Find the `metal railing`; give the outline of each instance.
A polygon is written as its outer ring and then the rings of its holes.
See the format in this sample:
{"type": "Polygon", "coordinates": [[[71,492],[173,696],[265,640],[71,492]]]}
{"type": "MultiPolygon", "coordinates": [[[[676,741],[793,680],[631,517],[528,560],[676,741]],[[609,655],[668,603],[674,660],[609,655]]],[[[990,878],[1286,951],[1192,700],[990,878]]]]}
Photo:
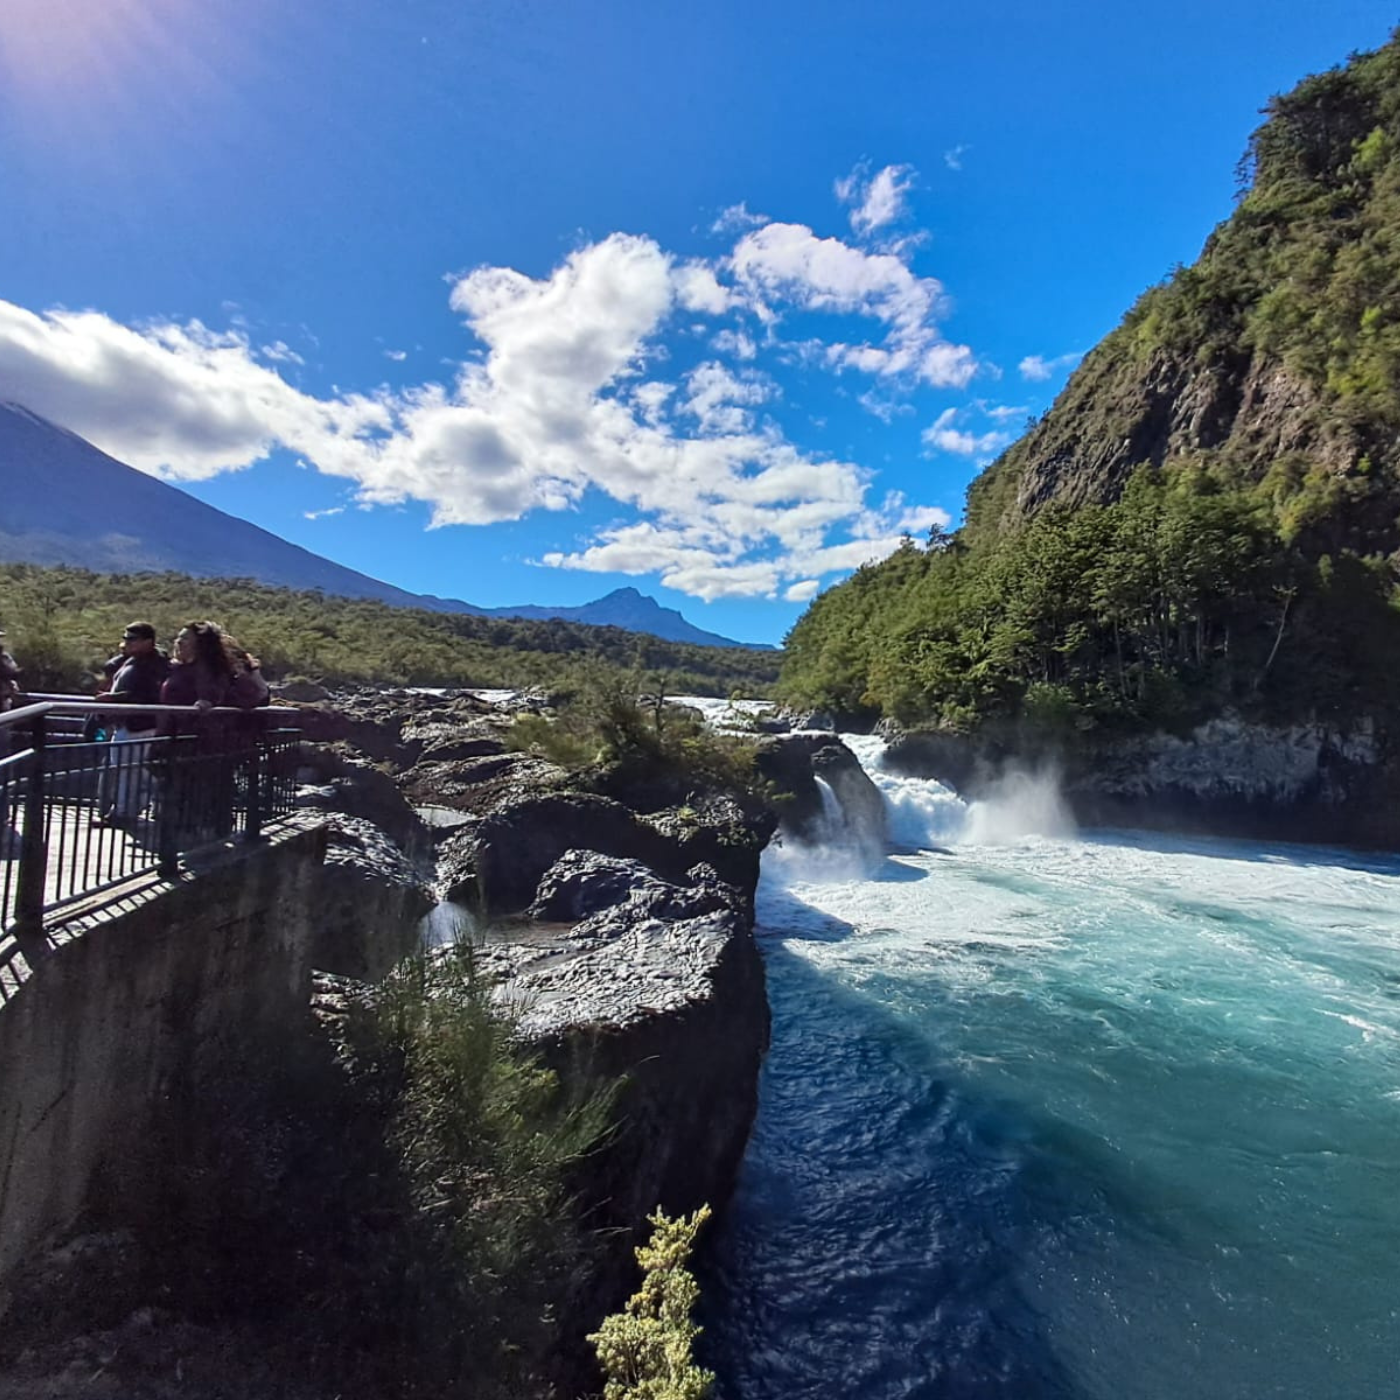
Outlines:
{"type": "Polygon", "coordinates": [[[121,729],[107,742],[93,742],[81,732],[88,715],[119,718],[122,706],[74,697],[29,696],[31,702],[0,715],[0,932],[34,936],[53,913],[142,875],[177,879],[182,857],[236,838],[258,842],[267,824],[294,809],[300,732],[283,726],[297,711],[267,707],[254,710],[143,705],[128,712],[134,717],[177,716],[175,734],[129,736],[121,729]]]}

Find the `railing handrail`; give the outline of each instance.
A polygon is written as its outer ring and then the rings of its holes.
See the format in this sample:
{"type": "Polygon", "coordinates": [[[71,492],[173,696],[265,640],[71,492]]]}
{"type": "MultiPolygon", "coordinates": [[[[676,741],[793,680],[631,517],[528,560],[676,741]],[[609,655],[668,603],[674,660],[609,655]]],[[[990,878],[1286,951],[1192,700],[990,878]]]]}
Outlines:
{"type": "MultiPolygon", "coordinates": [[[[158,736],[134,744],[52,744],[49,721],[56,712],[100,709],[102,701],[78,700],[40,700],[0,716],[0,720],[27,723],[28,748],[0,759],[0,837],[6,844],[0,863],[0,933],[37,934],[52,911],[138,875],[154,873],[167,880],[178,878],[181,853],[221,843],[236,833],[245,841],[261,841],[266,824],[292,812],[299,730],[277,720],[297,712],[290,706],[271,711],[272,724],[255,726],[255,732],[212,725],[208,737],[225,742],[207,747],[199,734],[158,736]]],[[[151,706],[159,712],[186,715],[268,713],[270,706],[249,711],[237,707],[151,706]]]]}
{"type": "Polygon", "coordinates": [[[109,697],[77,697],[31,693],[26,696],[32,703],[0,713],[0,726],[38,717],[47,714],[75,714],[100,713],[127,708],[145,713],[197,714],[228,714],[271,713],[293,715],[301,713],[296,707],[272,705],[249,708],[235,706],[170,705],[126,700],[119,701],[109,697]]]}

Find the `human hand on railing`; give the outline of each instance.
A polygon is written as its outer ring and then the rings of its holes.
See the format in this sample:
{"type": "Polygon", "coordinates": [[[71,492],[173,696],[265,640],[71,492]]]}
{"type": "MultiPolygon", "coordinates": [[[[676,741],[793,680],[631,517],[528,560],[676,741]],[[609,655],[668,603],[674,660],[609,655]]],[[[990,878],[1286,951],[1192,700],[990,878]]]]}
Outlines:
{"type": "Polygon", "coordinates": [[[194,703],[194,708],[202,715],[214,707],[214,702],[206,698],[199,698],[194,703]]]}

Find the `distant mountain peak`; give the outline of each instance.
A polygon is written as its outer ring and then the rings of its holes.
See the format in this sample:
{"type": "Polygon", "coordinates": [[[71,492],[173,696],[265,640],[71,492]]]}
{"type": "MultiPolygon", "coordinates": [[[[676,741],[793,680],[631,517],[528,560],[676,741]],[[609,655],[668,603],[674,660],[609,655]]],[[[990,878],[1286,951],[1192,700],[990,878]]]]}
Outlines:
{"type": "Polygon", "coordinates": [[[0,560],[118,572],[179,572],[201,577],[247,577],[268,584],[451,613],[564,620],[615,627],[702,646],[751,647],[693,626],[679,613],[626,585],[591,603],[576,607],[482,608],[456,600],[415,594],[347,568],[204,503],[160,479],[123,464],[73,432],[14,402],[0,399],[0,560]]]}

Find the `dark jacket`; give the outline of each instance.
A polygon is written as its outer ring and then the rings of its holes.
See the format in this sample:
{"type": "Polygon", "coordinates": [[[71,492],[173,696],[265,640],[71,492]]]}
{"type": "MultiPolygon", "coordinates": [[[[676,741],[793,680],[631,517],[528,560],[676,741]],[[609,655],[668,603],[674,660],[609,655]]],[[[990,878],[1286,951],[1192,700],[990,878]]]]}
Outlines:
{"type": "MultiPolygon", "coordinates": [[[[168,705],[190,706],[202,701],[218,706],[226,705],[233,678],[231,674],[215,672],[199,662],[181,664],[177,662],[171,665],[168,677],[161,690],[161,703],[168,705]]],[[[227,717],[161,714],[158,728],[161,734],[196,734],[200,736],[202,747],[222,747],[228,731],[227,717]]]]}
{"type": "MultiPolygon", "coordinates": [[[[162,652],[155,652],[127,657],[113,678],[111,690],[105,698],[127,705],[152,704],[162,703],[163,686],[171,671],[171,662],[162,652]]],[[[117,718],[130,730],[146,730],[156,728],[157,716],[148,712],[123,712],[117,718]]]]}
{"type": "Polygon", "coordinates": [[[0,646],[0,712],[10,709],[15,697],[19,691],[19,678],[22,673],[12,655],[0,646]]]}

